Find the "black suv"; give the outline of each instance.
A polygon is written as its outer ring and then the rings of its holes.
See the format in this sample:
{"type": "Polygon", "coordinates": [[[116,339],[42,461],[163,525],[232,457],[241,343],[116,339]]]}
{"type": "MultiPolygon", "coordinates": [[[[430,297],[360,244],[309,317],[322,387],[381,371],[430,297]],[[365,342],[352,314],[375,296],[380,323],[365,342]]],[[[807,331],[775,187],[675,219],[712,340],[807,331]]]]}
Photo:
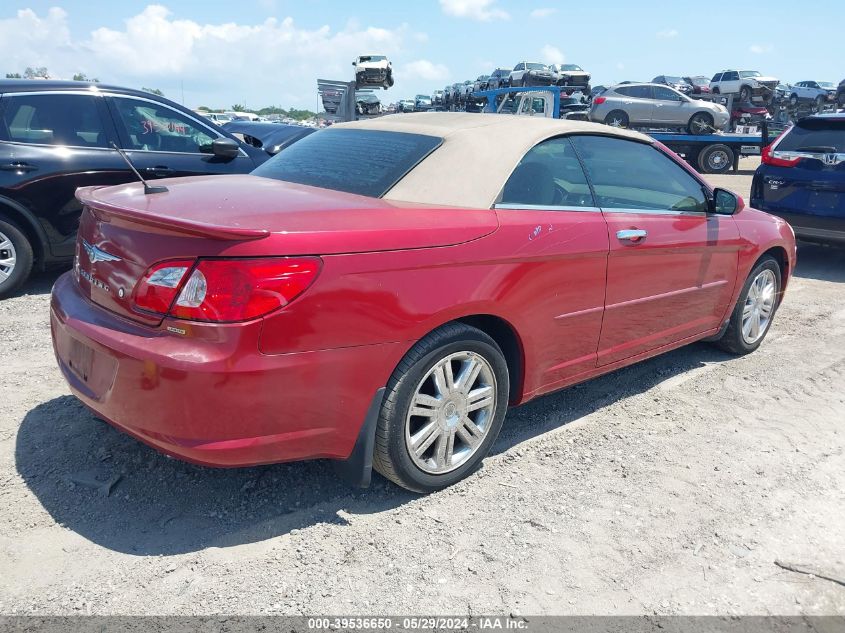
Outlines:
{"type": "Polygon", "coordinates": [[[75,239],[81,208],[74,196],[77,187],[92,185],[116,185],[137,179],[112,143],[124,149],[143,178],[240,173],[248,173],[270,157],[267,152],[244,143],[201,116],[164,98],[146,92],[84,82],[0,80],[0,297],[10,294],[26,280],[32,270],[70,264],[75,253],[75,239]]]}

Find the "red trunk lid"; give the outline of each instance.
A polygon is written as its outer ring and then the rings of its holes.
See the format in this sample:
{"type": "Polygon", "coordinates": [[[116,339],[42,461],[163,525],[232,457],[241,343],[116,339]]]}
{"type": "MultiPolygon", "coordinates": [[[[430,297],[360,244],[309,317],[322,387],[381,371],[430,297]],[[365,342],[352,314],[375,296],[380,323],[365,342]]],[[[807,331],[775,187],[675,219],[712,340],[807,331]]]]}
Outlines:
{"type": "Polygon", "coordinates": [[[325,255],[451,246],[483,237],[498,228],[493,210],[453,209],[387,201],[252,176],[240,175],[167,180],[168,192],[145,195],[140,184],[80,189],[76,194],[84,206],[78,240],[75,274],[82,290],[93,301],[114,312],[140,322],[156,326],[162,319],[133,309],[132,294],[137,283],[151,265],[164,260],[209,257],[325,255]]]}

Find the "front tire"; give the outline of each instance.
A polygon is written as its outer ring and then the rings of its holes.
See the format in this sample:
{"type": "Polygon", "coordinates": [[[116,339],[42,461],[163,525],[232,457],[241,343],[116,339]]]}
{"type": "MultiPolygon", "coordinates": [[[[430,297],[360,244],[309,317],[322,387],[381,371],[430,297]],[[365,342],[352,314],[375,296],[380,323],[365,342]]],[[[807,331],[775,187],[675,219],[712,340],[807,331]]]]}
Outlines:
{"type": "Polygon", "coordinates": [[[715,130],[713,116],[703,112],[698,112],[691,117],[687,126],[689,133],[694,135],[707,134],[712,134],[715,130]]]}
{"type": "Polygon", "coordinates": [[[740,90],[739,96],[740,102],[745,102],[750,101],[751,93],[751,89],[747,86],[742,86],[740,90]]]}
{"type": "Polygon", "coordinates": [[[739,355],[744,355],[755,351],[761,344],[770,328],[779,304],[782,285],[781,271],[776,259],[766,255],[757,264],[748,276],[740,294],[726,330],[717,343],[723,350],[739,355]]]}
{"type": "Polygon", "coordinates": [[[443,489],[461,480],[475,470],[488,453],[500,430],[507,410],[509,394],[509,377],[507,364],[498,345],[484,332],[464,324],[454,323],[439,328],[415,344],[394,371],[388,383],[376,430],[373,466],[381,474],[395,483],[413,492],[428,493],[443,489]]]}
{"type": "Polygon", "coordinates": [[[16,225],[5,219],[0,218],[0,299],[8,296],[20,287],[30,275],[34,259],[32,247],[26,236],[16,225]]]}

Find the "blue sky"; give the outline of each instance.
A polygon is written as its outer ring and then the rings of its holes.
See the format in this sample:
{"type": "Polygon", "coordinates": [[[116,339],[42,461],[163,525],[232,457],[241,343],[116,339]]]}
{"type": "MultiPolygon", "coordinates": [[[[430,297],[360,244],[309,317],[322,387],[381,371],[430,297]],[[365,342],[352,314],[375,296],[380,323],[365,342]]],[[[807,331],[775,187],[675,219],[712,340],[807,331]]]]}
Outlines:
{"type": "Polygon", "coordinates": [[[276,0],[173,0],[165,2],[98,0],[3,0],[0,7],[0,72],[22,71],[25,66],[47,66],[55,76],[66,78],[79,71],[119,85],[156,87],[189,106],[229,107],[236,102],[255,108],[269,104],[316,108],[316,78],[351,79],[351,60],[359,53],[386,53],[394,63],[396,86],[381,97],[392,102],[524,60],[578,63],[593,74],[593,84],[650,79],[657,74],[712,74],[725,68],[754,69],[788,82],[811,79],[839,82],[845,75],[841,43],[845,1],[821,0],[807,6],[779,0],[732,5],[749,7],[744,16],[724,4],[682,0],[597,1],[425,0],[402,1],[276,0]]]}

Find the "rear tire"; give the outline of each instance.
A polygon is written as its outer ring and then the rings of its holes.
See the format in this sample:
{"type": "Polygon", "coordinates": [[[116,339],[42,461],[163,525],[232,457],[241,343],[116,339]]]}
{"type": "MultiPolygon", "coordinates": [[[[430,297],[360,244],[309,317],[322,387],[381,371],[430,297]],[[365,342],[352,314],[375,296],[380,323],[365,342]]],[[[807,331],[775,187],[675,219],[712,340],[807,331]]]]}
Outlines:
{"type": "Polygon", "coordinates": [[[699,153],[697,161],[700,173],[720,174],[728,172],[733,166],[735,155],[733,151],[729,146],[722,144],[715,144],[706,147],[699,153]]]}
{"type": "Polygon", "coordinates": [[[12,222],[0,217],[0,298],[5,298],[19,288],[28,278],[32,270],[34,258],[32,247],[24,233],[12,222]]]}
{"type": "Polygon", "coordinates": [[[765,256],[756,265],[749,275],[742,289],[730,319],[728,327],[716,344],[722,349],[734,354],[743,355],[753,352],[760,346],[770,328],[779,304],[782,283],[781,270],[776,260],[770,256],[765,256]],[[757,319],[757,330],[753,330],[755,315],[757,319]],[[749,318],[752,322],[749,329],[749,318]],[[764,317],[766,321],[760,321],[764,317]]]}
{"type": "Polygon", "coordinates": [[[791,94],[789,98],[789,105],[794,108],[797,107],[798,103],[798,98],[797,94],[791,94]]]}
{"type": "Polygon", "coordinates": [[[816,104],[815,102],[816,110],[817,112],[821,112],[826,104],[826,100],[824,96],[819,95],[816,99],[816,104]]]}
{"type": "Polygon", "coordinates": [[[463,479],[478,467],[498,435],[507,410],[509,393],[508,367],[500,348],[486,333],[464,324],[454,323],[439,328],[415,344],[399,364],[389,379],[376,430],[373,466],[378,472],[398,485],[415,492],[428,493],[443,489],[463,479]],[[423,415],[411,415],[412,407],[423,415]],[[461,377],[469,382],[462,386],[461,377]]]}
{"type": "Polygon", "coordinates": [[[627,128],[630,123],[627,113],[621,110],[612,110],[605,118],[604,123],[612,127],[627,128]]]}

